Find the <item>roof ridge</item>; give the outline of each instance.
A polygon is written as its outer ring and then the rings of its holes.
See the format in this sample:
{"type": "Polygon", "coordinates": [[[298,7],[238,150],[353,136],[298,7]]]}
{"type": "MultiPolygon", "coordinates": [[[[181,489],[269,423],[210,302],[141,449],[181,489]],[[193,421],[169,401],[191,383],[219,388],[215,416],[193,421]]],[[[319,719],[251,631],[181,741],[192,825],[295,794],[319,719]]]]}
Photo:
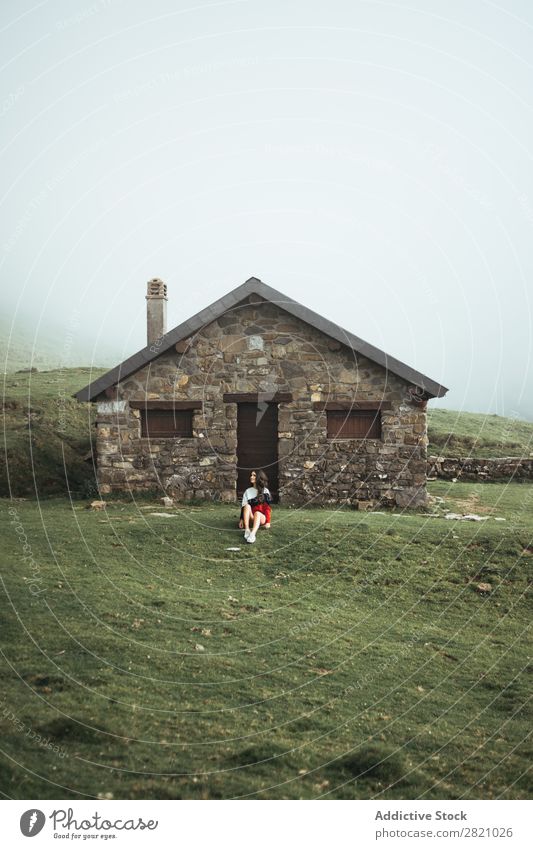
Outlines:
{"type": "Polygon", "coordinates": [[[246,281],[171,330],[166,332],[157,343],[151,343],[107,372],[95,381],[90,383],[73,396],[80,401],[91,401],[103,391],[124,379],[164,353],[177,343],[197,332],[253,293],[261,295],[266,300],[278,305],[287,312],[307,323],[396,375],[420,388],[430,397],[441,397],[447,393],[447,388],[329,320],[266,284],[257,277],[250,277],[246,281]]]}

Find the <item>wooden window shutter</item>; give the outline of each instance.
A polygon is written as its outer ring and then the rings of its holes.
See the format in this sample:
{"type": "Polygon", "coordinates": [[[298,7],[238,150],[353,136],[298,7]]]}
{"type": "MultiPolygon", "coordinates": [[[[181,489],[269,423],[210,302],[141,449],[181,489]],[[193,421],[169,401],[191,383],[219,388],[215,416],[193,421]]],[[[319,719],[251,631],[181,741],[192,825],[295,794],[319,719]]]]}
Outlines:
{"type": "Polygon", "coordinates": [[[193,437],[192,426],[192,422],[193,410],[163,409],[141,409],[141,436],[152,438],[168,438],[193,437]]]}
{"type": "Polygon", "coordinates": [[[379,410],[352,410],[348,411],[338,410],[327,410],[327,437],[333,439],[345,438],[348,439],[381,439],[381,414],[379,410]]]}

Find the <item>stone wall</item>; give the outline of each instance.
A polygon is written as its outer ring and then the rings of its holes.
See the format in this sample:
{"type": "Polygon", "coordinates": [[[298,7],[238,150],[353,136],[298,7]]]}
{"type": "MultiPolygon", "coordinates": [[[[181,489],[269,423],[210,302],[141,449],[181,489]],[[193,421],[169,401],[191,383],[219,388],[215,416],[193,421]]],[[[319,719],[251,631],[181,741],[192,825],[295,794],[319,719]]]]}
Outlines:
{"type": "Polygon", "coordinates": [[[287,504],[399,504],[425,504],[426,452],[427,441],[425,408],[413,403],[407,383],[382,368],[267,301],[240,304],[118,385],[112,398],[101,398],[97,418],[97,452],[99,481],[102,493],[123,489],[158,488],[181,499],[202,498],[229,501],[236,499],[237,404],[223,402],[222,393],[262,392],[291,392],[293,401],[279,404],[279,464],[280,502],[287,504]],[[326,432],[326,413],[314,410],[313,402],[353,400],[391,403],[382,413],[382,439],[328,439],[326,432]],[[202,401],[203,409],[194,411],[192,439],[147,439],[140,437],[140,413],[128,404],[129,400],[202,401]]]}
{"type": "Polygon", "coordinates": [[[448,480],[456,479],[470,481],[502,481],[507,480],[520,481],[533,479],[533,458],[491,458],[487,459],[467,458],[449,458],[430,456],[428,460],[428,478],[432,479],[437,478],[448,480]]]}

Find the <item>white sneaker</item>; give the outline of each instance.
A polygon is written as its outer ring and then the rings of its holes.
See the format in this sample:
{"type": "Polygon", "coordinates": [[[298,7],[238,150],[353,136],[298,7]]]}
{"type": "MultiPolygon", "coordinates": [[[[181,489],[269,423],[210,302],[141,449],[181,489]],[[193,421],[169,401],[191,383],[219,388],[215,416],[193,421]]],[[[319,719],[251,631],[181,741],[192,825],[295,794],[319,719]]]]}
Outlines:
{"type": "Polygon", "coordinates": [[[249,538],[251,533],[250,530],[246,529],[244,532],[244,538],[247,542],[249,538]]]}
{"type": "Polygon", "coordinates": [[[250,543],[255,543],[256,539],[255,533],[251,532],[247,538],[247,542],[250,543]]]}

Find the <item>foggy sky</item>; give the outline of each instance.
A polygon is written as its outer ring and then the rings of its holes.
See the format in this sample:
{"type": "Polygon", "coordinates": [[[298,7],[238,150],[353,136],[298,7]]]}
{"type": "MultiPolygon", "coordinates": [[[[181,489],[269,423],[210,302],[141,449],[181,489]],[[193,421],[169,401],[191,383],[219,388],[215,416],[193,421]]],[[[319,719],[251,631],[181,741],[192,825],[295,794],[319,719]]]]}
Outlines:
{"type": "Polygon", "coordinates": [[[73,332],[99,365],[104,352],[116,351],[117,363],[145,345],[145,281],[160,276],[169,286],[169,327],[176,325],[253,275],[450,388],[448,396],[432,405],[533,418],[531,271],[533,192],[531,167],[533,6],[525,0],[389,0],[181,2],[109,0],[29,3],[2,2],[0,25],[1,232],[2,304],[8,319],[31,321],[37,346],[40,334],[57,334],[58,348],[73,332]]]}

